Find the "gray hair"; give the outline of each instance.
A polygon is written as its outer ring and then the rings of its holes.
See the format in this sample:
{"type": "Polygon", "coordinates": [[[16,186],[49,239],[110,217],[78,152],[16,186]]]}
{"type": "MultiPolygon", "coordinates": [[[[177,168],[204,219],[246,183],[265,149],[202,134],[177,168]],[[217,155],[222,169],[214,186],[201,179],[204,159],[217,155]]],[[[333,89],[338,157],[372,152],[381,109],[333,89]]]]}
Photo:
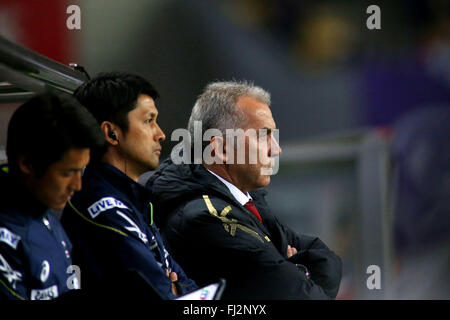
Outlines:
{"type": "Polygon", "coordinates": [[[225,137],[225,129],[236,129],[242,126],[246,123],[246,119],[243,113],[236,106],[238,98],[245,96],[253,98],[270,106],[271,100],[270,94],[266,91],[250,82],[244,81],[231,81],[227,82],[214,82],[207,85],[204,91],[198,98],[192,110],[188,125],[188,129],[193,140],[194,137],[194,121],[201,121],[203,131],[214,128],[220,130],[225,137]]]}

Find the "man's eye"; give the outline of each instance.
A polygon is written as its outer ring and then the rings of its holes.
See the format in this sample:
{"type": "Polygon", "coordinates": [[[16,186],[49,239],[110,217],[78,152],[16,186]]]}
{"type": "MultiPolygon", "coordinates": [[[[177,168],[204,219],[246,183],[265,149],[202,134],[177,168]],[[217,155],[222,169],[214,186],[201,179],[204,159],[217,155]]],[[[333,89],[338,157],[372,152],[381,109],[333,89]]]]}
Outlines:
{"type": "Polygon", "coordinates": [[[153,119],[154,118],[150,118],[150,119],[145,120],[145,123],[151,123],[153,119]]]}
{"type": "Polygon", "coordinates": [[[69,172],[62,172],[62,176],[67,178],[72,176],[73,172],[71,171],[67,171],[69,172]]]}

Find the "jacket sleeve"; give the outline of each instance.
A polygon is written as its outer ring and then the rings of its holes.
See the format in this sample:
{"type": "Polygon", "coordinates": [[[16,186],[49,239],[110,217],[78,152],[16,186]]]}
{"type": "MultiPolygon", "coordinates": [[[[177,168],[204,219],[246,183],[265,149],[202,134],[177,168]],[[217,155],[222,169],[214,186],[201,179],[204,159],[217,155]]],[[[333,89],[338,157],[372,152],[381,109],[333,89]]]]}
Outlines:
{"type": "MultiPolygon", "coordinates": [[[[110,256],[111,262],[117,265],[117,268],[127,270],[138,271],[158,292],[158,293],[167,299],[174,299],[175,297],[171,290],[171,282],[152,254],[150,253],[148,248],[141,241],[129,236],[117,240],[116,250],[114,250],[110,256]]],[[[115,278],[111,278],[113,282],[115,278]]]]}
{"type": "Polygon", "coordinates": [[[177,273],[178,279],[176,282],[177,292],[179,296],[187,293],[194,290],[198,289],[197,285],[193,280],[188,277],[184,271],[176,261],[175,261],[171,255],[168,256],[169,262],[172,268],[172,271],[177,273]]]}
{"type": "MultiPolygon", "coordinates": [[[[127,271],[135,271],[145,278],[157,292],[161,296],[167,299],[174,299],[175,297],[171,290],[171,282],[161,266],[161,263],[156,260],[152,250],[157,250],[154,239],[149,239],[143,227],[138,222],[123,213],[130,209],[122,208],[112,208],[104,211],[94,218],[82,214],[74,205],[70,208],[72,212],[66,214],[78,214],[78,223],[88,223],[89,228],[83,228],[86,232],[78,238],[77,244],[73,240],[74,248],[79,256],[83,256],[83,261],[87,261],[91,266],[92,270],[103,276],[104,281],[116,282],[117,274],[123,274],[127,271]],[[86,222],[79,222],[81,217],[86,222]]],[[[106,282],[106,288],[112,285],[106,282]]],[[[67,218],[66,225],[70,224],[67,218]]]]}
{"type": "Polygon", "coordinates": [[[273,227],[285,235],[286,243],[281,243],[281,253],[286,256],[287,249],[287,245],[291,245],[297,249],[297,254],[288,259],[291,263],[304,265],[307,269],[310,275],[310,279],[320,286],[329,297],[334,299],[337,295],[339,289],[342,273],[342,263],[340,257],[327,247],[319,238],[305,235],[299,235],[287,226],[279,221],[278,218],[271,213],[270,207],[267,203],[264,196],[267,192],[261,191],[262,197],[258,197],[261,202],[262,207],[269,209],[264,213],[271,217],[270,220],[273,227]]]}
{"type": "Polygon", "coordinates": [[[0,300],[6,299],[11,300],[23,300],[28,299],[26,280],[23,265],[19,255],[19,248],[15,249],[11,248],[5,244],[0,242],[0,300]]]}
{"type": "MultiPolygon", "coordinates": [[[[305,273],[285,257],[281,255],[270,240],[250,227],[241,225],[234,219],[224,219],[214,215],[206,210],[199,210],[199,207],[191,203],[184,208],[183,213],[184,218],[178,230],[187,239],[195,243],[197,252],[203,252],[206,262],[197,262],[195,266],[199,272],[208,273],[208,268],[212,268],[227,279],[231,286],[238,287],[240,296],[233,296],[233,298],[259,299],[332,299],[320,285],[313,280],[307,279],[305,273]]],[[[180,248],[180,244],[175,243],[171,246],[180,248]]],[[[183,265],[190,262],[183,260],[183,265]]]]}
{"type": "Polygon", "coordinates": [[[316,283],[321,286],[327,295],[332,298],[336,297],[339,289],[342,273],[342,264],[341,259],[318,238],[304,235],[298,235],[290,229],[286,228],[286,232],[289,244],[297,248],[298,252],[287,260],[297,264],[302,264],[309,270],[311,279],[316,283]]]}

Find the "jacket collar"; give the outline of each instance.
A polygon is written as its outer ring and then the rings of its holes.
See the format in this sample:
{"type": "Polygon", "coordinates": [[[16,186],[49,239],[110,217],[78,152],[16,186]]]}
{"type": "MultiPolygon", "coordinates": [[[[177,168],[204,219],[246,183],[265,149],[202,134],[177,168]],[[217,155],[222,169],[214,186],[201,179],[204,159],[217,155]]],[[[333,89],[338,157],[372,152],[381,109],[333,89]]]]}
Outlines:
{"type": "Polygon", "coordinates": [[[224,184],[225,184],[235,199],[243,206],[250,200],[252,199],[251,195],[249,193],[245,194],[233,184],[227,181],[212,171],[208,169],[207,170],[208,172],[212,174],[224,184]]]}
{"type": "MultiPolygon", "coordinates": [[[[146,186],[152,194],[151,197],[155,199],[156,204],[162,212],[170,212],[183,203],[195,197],[207,194],[211,196],[215,196],[224,200],[238,207],[243,206],[236,199],[224,183],[223,183],[206,169],[202,164],[174,164],[170,157],[162,162],[157,170],[147,181],[146,186]]],[[[263,188],[249,192],[254,201],[256,206],[259,208],[257,203],[264,205],[265,201],[263,196],[267,193],[263,188]]],[[[161,214],[156,216],[159,222],[159,225],[163,225],[166,221],[167,215],[161,214]]]]}
{"type": "Polygon", "coordinates": [[[191,165],[191,172],[193,177],[202,187],[202,192],[211,193],[218,195],[220,197],[226,197],[228,201],[235,203],[237,205],[241,205],[237,199],[233,195],[227,186],[222,182],[214,175],[209,172],[202,164],[198,164],[191,165]]]}
{"type": "MultiPolygon", "coordinates": [[[[216,193],[218,197],[223,199],[225,197],[228,202],[232,203],[236,206],[244,206],[233,194],[226,184],[221,181],[213,174],[206,168],[199,164],[200,165],[193,165],[197,167],[193,170],[193,175],[196,176],[200,179],[199,182],[202,183],[208,194],[212,189],[214,193],[216,193]]],[[[264,196],[268,192],[263,189],[260,189],[249,192],[250,197],[260,212],[263,216],[263,223],[258,225],[261,230],[267,235],[271,235],[265,224],[269,222],[269,224],[271,219],[271,215],[267,208],[267,204],[265,203],[264,196]]],[[[253,214],[249,213],[249,214],[245,216],[249,219],[259,222],[253,214]]]]}
{"type": "MultiPolygon", "coordinates": [[[[237,206],[243,206],[234,196],[227,186],[200,164],[193,164],[192,175],[197,179],[198,183],[202,184],[205,192],[210,193],[216,194],[220,199],[225,197],[227,201],[232,203],[237,206]]],[[[265,206],[265,202],[264,197],[267,193],[267,191],[263,189],[258,189],[249,192],[250,197],[259,210],[261,206],[265,206]]]]}
{"type": "MultiPolygon", "coordinates": [[[[202,184],[206,191],[211,189],[216,192],[223,196],[224,194],[230,200],[239,204],[239,202],[230,191],[229,188],[206,169],[203,165],[199,164],[194,164],[192,170],[193,176],[197,179],[198,183],[202,184]]],[[[259,199],[268,193],[263,189],[258,189],[249,192],[250,199],[259,199]]]]}
{"type": "Polygon", "coordinates": [[[120,193],[128,199],[129,199],[132,204],[139,208],[147,206],[150,199],[151,191],[136,182],[114,166],[106,163],[89,164],[84,174],[88,177],[92,177],[95,179],[103,179],[109,184],[111,188],[120,193]]]}

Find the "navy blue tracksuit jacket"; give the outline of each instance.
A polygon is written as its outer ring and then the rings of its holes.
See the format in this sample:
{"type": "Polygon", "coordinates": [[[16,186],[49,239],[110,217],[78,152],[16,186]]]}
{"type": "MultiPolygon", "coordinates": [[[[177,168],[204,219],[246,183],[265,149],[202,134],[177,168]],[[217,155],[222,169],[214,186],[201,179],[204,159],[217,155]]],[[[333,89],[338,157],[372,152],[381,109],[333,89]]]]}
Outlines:
{"type": "Polygon", "coordinates": [[[74,269],[68,267],[72,266],[71,252],[71,243],[57,218],[42,204],[35,200],[31,194],[22,186],[12,179],[7,172],[7,166],[2,166],[0,170],[0,299],[27,300],[48,300],[58,297],[72,289],[77,289],[79,285],[73,273],[74,269]]]}
{"type": "Polygon", "coordinates": [[[97,290],[103,286],[114,288],[114,282],[120,280],[119,276],[130,270],[139,272],[163,298],[170,299],[175,298],[171,290],[171,283],[166,274],[166,270],[176,272],[178,276],[177,286],[179,294],[184,294],[198,287],[185,273],[166,250],[159,232],[152,220],[152,205],[150,201],[150,191],[137,183],[113,166],[106,164],[88,165],[83,176],[83,186],[81,191],[76,193],[65,209],[62,219],[62,223],[73,244],[73,256],[74,262],[81,267],[81,290],[88,289],[97,290]]]}

